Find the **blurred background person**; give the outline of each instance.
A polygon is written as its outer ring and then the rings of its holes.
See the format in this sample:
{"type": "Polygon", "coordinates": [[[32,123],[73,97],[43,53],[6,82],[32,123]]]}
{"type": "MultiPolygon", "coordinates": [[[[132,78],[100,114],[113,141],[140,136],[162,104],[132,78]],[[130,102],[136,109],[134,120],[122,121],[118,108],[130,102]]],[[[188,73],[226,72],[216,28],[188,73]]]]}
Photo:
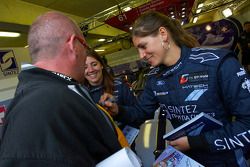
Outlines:
{"type": "Polygon", "coordinates": [[[243,27],[244,31],[242,33],[239,38],[239,43],[238,41],[239,46],[242,56],[242,64],[247,72],[249,73],[250,71],[250,21],[248,21],[244,23],[243,27]]]}

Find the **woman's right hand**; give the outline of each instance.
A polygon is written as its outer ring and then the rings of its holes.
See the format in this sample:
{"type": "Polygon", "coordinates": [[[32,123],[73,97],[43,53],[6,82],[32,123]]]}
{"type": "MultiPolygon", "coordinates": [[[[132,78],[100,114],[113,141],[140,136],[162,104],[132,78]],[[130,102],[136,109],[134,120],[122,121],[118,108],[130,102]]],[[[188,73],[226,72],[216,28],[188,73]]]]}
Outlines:
{"type": "Polygon", "coordinates": [[[111,116],[114,116],[118,114],[118,105],[111,99],[114,99],[114,96],[108,93],[104,93],[100,98],[99,103],[100,104],[108,111],[111,116]]]}

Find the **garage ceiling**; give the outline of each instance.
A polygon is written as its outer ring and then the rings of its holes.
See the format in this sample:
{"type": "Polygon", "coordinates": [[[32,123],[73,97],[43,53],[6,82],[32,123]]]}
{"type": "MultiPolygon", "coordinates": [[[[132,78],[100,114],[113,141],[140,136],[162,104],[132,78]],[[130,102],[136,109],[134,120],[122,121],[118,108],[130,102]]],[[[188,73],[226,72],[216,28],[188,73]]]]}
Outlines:
{"type": "MultiPolygon", "coordinates": [[[[29,26],[38,15],[51,10],[55,10],[63,12],[70,17],[77,21],[80,25],[89,24],[86,37],[91,46],[102,46],[102,43],[97,43],[97,39],[102,38],[110,39],[111,38],[123,38],[127,33],[102,22],[107,18],[117,15],[118,8],[125,7],[129,5],[133,8],[151,1],[149,0],[1,0],[0,7],[1,14],[0,17],[0,30],[21,32],[21,36],[17,38],[0,38],[0,47],[23,47],[27,45],[27,34],[29,26]]],[[[199,23],[211,21],[215,19],[218,9],[225,7],[227,5],[242,4],[242,6],[249,6],[249,0],[195,0],[193,8],[190,16],[199,15],[201,19],[199,23]],[[200,14],[196,14],[195,11],[199,3],[205,3],[200,14]]],[[[109,52],[114,52],[121,49],[121,43],[124,43],[124,40],[118,40],[102,47],[109,52]]],[[[189,0],[174,0],[181,3],[189,0]]],[[[191,23],[185,26],[193,26],[193,24],[191,23]]]]}

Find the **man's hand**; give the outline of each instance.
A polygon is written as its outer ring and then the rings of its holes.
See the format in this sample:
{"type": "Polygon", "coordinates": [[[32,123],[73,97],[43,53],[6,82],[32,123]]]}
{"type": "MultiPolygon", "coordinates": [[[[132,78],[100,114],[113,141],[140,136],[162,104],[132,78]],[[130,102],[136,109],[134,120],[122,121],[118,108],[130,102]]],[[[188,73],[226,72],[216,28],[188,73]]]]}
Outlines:
{"type": "Polygon", "coordinates": [[[183,136],[185,137],[181,137],[177,139],[172,141],[168,141],[168,143],[169,145],[174,147],[175,148],[180,151],[186,151],[190,149],[190,146],[188,142],[187,136],[183,136]]]}
{"type": "Polygon", "coordinates": [[[112,100],[110,99],[114,99],[113,95],[112,95],[108,93],[104,93],[100,98],[99,103],[100,104],[106,109],[107,109],[107,110],[111,116],[114,116],[118,114],[118,105],[112,100]]]}

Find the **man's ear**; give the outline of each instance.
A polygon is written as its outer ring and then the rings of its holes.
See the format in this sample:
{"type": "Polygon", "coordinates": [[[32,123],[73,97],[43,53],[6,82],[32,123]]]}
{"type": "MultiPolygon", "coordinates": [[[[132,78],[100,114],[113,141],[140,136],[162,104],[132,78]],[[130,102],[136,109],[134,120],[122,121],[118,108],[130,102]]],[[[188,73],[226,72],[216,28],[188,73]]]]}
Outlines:
{"type": "Polygon", "coordinates": [[[68,38],[67,42],[67,46],[66,46],[67,48],[66,49],[68,54],[65,55],[68,55],[68,60],[72,61],[76,61],[75,60],[77,56],[76,51],[77,53],[77,49],[75,39],[75,35],[73,34],[68,38]]]}
{"type": "Polygon", "coordinates": [[[74,49],[75,45],[74,41],[75,39],[75,35],[74,34],[70,36],[67,42],[68,46],[71,51],[75,51],[75,47],[74,49]]]}

